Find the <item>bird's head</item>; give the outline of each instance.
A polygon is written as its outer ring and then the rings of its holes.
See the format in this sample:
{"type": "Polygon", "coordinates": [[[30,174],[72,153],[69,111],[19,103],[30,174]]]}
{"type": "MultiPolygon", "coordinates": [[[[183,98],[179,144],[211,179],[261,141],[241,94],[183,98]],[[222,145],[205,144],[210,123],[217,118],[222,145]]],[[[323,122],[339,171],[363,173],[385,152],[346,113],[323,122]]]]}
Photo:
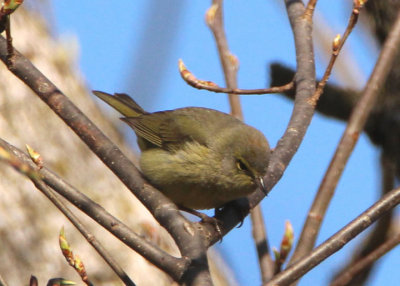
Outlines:
{"type": "Polygon", "coordinates": [[[259,187],[262,191],[266,192],[263,177],[265,174],[269,163],[270,155],[270,148],[267,140],[261,132],[254,128],[244,124],[243,124],[227,129],[221,133],[217,141],[217,145],[216,147],[222,156],[221,160],[222,164],[222,171],[226,176],[230,176],[231,181],[239,188],[243,188],[245,192],[249,193],[259,187]]]}

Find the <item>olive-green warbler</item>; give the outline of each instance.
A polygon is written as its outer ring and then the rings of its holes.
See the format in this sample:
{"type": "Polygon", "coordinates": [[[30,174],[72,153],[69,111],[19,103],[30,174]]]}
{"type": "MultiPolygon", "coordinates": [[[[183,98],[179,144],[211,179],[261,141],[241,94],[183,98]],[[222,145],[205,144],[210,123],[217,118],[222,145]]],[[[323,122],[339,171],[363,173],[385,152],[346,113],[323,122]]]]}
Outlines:
{"type": "Polygon", "coordinates": [[[137,136],[138,144],[141,150],[140,165],[141,170],[146,179],[179,206],[192,209],[207,209],[220,207],[226,203],[241,197],[251,194],[258,187],[264,190],[263,176],[269,163],[270,153],[269,143],[261,132],[230,115],[212,109],[193,107],[150,113],[146,112],[131,98],[127,95],[117,93],[113,95],[98,91],[92,91],[95,95],[110,105],[125,116],[122,120],[132,127],[137,136]]]}

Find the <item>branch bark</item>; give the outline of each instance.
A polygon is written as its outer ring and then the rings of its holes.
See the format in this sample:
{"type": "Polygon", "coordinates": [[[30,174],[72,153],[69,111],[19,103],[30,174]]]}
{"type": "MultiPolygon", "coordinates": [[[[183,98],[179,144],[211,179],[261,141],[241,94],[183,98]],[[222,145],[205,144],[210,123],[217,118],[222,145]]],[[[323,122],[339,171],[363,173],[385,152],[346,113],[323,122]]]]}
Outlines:
{"type": "MultiPolygon", "coordinates": [[[[45,167],[37,171],[42,177],[43,182],[78,208],[114,235],[120,240],[147,259],[156,266],[167,273],[176,273],[171,275],[173,277],[178,277],[184,270],[189,262],[184,259],[174,257],[164,252],[150,242],[138,235],[122,222],[110,214],[103,208],[57,175],[45,167]]],[[[33,168],[36,167],[27,155],[23,152],[0,138],[0,146],[9,151],[19,159],[23,163],[33,168]]]]}
{"type": "Polygon", "coordinates": [[[30,179],[37,189],[41,191],[71,222],[92,246],[124,283],[125,285],[134,286],[136,285],[125,272],[115,259],[111,256],[97,239],[79,219],[64,203],[48,185],[44,182],[40,176],[39,169],[29,158],[29,157],[21,152],[21,151],[14,148],[1,139],[0,140],[0,147],[11,155],[13,149],[15,154],[11,156],[10,160],[14,161],[19,167],[18,171],[26,176],[30,179]],[[32,174],[34,173],[38,176],[27,176],[27,172],[32,174]]]}
{"type": "MultiPolygon", "coordinates": [[[[189,258],[191,263],[187,270],[172,278],[178,281],[181,279],[189,284],[193,282],[199,274],[203,275],[205,271],[197,271],[197,269],[208,269],[207,261],[204,257],[207,249],[203,242],[202,235],[202,227],[197,227],[182,216],[174,204],[158,191],[144,180],[135,166],[72,102],[49,80],[38,70],[31,63],[31,62],[14,49],[13,58],[9,62],[6,40],[0,36],[0,59],[7,65],[11,72],[19,78],[35,92],[86,144],[121,180],[133,193],[150,211],[159,223],[164,226],[173,237],[181,252],[182,256],[189,258]]],[[[208,274],[208,279],[211,284],[211,279],[208,274]]]]}
{"type": "Polygon", "coordinates": [[[309,212],[308,217],[304,226],[297,246],[290,263],[292,263],[310,253],[315,244],[316,239],[325,214],[339,179],[343,171],[347,161],[358,139],[359,135],[362,131],[367,120],[369,113],[372,109],[377,99],[380,90],[384,84],[398,50],[400,43],[400,13],[384,46],[370,78],[365,87],[362,95],[353,112],[332,160],[319,188],[317,195],[309,212]]]}
{"type": "MultiPolygon", "coordinates": [[[[354,278],[358,276],[365,271],[370,272],[374,263],[384,255],[396,247],[400,242],[400,233],[398,233],[393,237],[389,238],[375,249],[367,255],[352,265],[347,267],[348,268],[339,275],[329,286],[333,286],[356,285],[351,281],[354,281],[354,278]]],[[[365,279],[364,279],[359,283],[361,286],[365,279]]]]}
{"type": "MultiPolygon", "coordinates": [[[[274,185],[278,182],[301,143],[312,118],[314,111],[314,107],[308,101],[314,92],[316,84],[315,79],[315,71],[314,56],[312,38],[312,22],[303,17],[305,10],[304,4],[299,0],[286,0],[285,2],[294,37],[296,51],[297,67],[297,71],[295,81],[296,90],[295,103],[291,118],[287,128],[283,136],[279,141],[272,155],[269,167],[264,179],[267,189],[271,190],[274,185]]],[[[241,218],[232,207],[227,207],[215,217],[224,222],[222,232],[227,233],[240,222],[241,218]]],[[[266,195],[260,190],[247,198],[250,208],[254,208],[266,195]]],[[[207,227],[208,230],[213,233],[211,239],[206,242],[208,246],[216,242],[215,235],[215,231],[207,227]]]]}
{"type": "Polygon", "coordinates": [[[268,283],[264,286],[283,285],[289,285],[294,282],[325,259],[340,249],[352,239],[368,227],[388,211],[392,209],[400,203],[400,188],[399,188],[392,191],[347,225],[338,232],[312,251],[307,257],[299,260],[282,272],[276,276],[268,283]]]}

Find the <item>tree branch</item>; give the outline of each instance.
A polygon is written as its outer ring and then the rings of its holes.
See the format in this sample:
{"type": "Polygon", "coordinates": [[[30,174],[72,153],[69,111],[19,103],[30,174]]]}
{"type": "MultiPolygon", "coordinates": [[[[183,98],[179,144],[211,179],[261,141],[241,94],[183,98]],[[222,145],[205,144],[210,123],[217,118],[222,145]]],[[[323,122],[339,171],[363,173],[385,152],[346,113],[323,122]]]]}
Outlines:
{"type": "MultiPolygon", "coordinates": [[[[82,112],[49,80],[32,65],[31,62],[14,49],[12,61],[12,65],[8,66],[11,72],[19,78],[35,92],[87,145],[120,179],[128,188],[150,211],[159,223],[168,230],[177,244],[181,252],[182,256],[189,258],[193,265],[201,264],[202,259],[205,255],[206,251],[206,247],[203,243],[202,234],[203,228],[192,223],[183,217],[174,204],[161,193],[144,180],[135,166],[82,112]]],[[[7,44],[4,38],[0,36],[0,58],[7,66],[8,62],[7,44]]],[[[188,273],[184,272],[180,277],[173,277],[177,280],[182,277],[188,282],[191,276],[183,275],[188,273]]],[[[189,272],[193,268],[189,267],[189,272]]]]}
{"type": "MultiPolygon", "coordinates": [[[[213,0],[212,5],[206,14],[206,21],[214,36],[216,43],[227,87],[226,92],[237,90],[237,73],[239,65],[238,59],[230,52],[224,28],[223,19],[223,0],[213,0]]],[[[273,275],[273,262],[269,255],[267,238],[261,209],[259,205],[253,208],[250,214],[251,216],[253,235],[255,240],[257,252],[258,252],[261,277],[263,281],[269,280],[273,275]]],[[[235,94],[231,93],[228,95],[231,108],[231,114],[243,121],[243,114],[240,102],[240,98],[235,94]]]]}
{"type": "MultiPolygon", "coordinates": [[[[333,40],[331,57],[327,67],[323,76],[320,82],[318,83],[317,88],[312,98],[309,99],[316,105],[325,87],[337,58],[344,45],[344,44],[352,31],[358,20],[359,13],[362,6],[358,1],[354,1],[353,7],[351,15],[348,24],[342,37],[339,35],[333,40]]],[[[310,0],[309,4],[312,2],[310,0]]]]}
{"type": "MultiPolygon", "coordinates": [[[[394,210],[390,210],[377,222],[373,229],[363,241],[355,250],[349,262],[344,264],[335,276],[333,280],[343,280],[338,278],[344,276],[348,277],[348,274],[343,274],[349,271],[349,269],[358,264],[378,248],[389,238],[391,226],[393,221],[394,210]]],[[[383,196],[394,188],[396,164],[394,158],[383,151],[381,154],[381,171],[382,181],[381,196],[383,196]]],[[[375,263],[371,262],[359,271],[357,269],[357,275],[353,275],[348,285],[363,285],[370,275],[375,263]]]]}
{"type": "Polygon", "coordinates": [[[338,232],[312,251],[307,257],[299,260],[282,272],[276,276],[268,283],[264,286],[283,285],[288,285],[294,282],[325,259],[340,249],[352,239],[368,227],[388,211],[397,206],[400,202],[400,188],[393,190],[377,202],[367,210],[343,228],[338,232]]]}
{"type": "MultiPolygon", "coordinates": [[[[53,190],[48,187],[42,179],[38,171],[38,167],[27,159],[23,161],[18,157],[12,155],[9,151],[8,154],[10,155],[9,162],[14,161],[13,167],[15,167],[21,173],[28,177],[32,181],[36,188],[42,192],[68,219],[78,230],[93,247],[97,252],[124,283],[126,285],[135,286],[135,284],[124,271],[122,268],[106,250],[97,239],[78,218],[59,198],[53,190]]],[[[0,149],[8,151],[5,142],[0,139],[0,149]]]]}
{"type": "Polygon", "coordinates": [[[371,269],[373,264],[384,255],[396,247],[400,242],[400,233],[397,233],[396,235],[388,239],[378,247],[367,255],[352,265],[347,267],[346,270],[341,273],[329,286],[336,286],[353,285],[355,284],[350,284],[360,273],[364,272],[366,268],[371,269]]]}
{"type": "Polygon", "coordinates": [[[341,174],[350,155],[366,122],[368,115],[375,103],[380,89],[381,89],[389,72],[400,45],[400,13],[380,54],[379,58],[371,75],[364,89],[363,94],[360,100],[357,104],[349,120],[348,124],[335,153],[319,189],[309,213],[301,234],[298,244],[291,260],[292,263],[310,253],[315,244],[316,239],[325,214],[341,174]]]}
{"type": "MultiPolygon", "coordinates": [[[[44,167],[37,172],[42,176],[43,182],[71,203],[106,229],[124,243],[162,270],[168,273],[173,277],[179,277],[188,265],[188,261],[184,259],[174,257],[166,253],[134,232],[127,226],[109,213],[103,208],[51,171],[44,167]]],[[[11,152],[23,163],[34,168],[35,166],[27,155],[23,152],[0,138],[0,146],[11,152]]]]}
{"type": "MultiPolygon", "coordinates": [[[[206,13],[206,21],[212,32],[217,46],[218,52],[224,75],[226,84],[229,89],[237,89],[237,71],[239,67],[239,62],[236,56],[230,52],[224,29],[223,22],[223,0],[213,0],[211,6],[206,13]]],[[[239,119],[243,120],[243,115],[240,104],[240,100],[238,96],[233,94],[228,94],[231,110],[231,114],[239,119]]]]}
{"type": "Polygon", "coordinates": [[[282,93],[293,89],[294,84],[291,78],[287,83],[280,86],[274,86],[269,88],[261,89],[246,89],[232,88],[226,87],[228,88],[221,87],[211,81],[207,81],[198,79],[187,69],[182,60],[178,60],[178,65],[180,74],[184,81],[194,88],[207,90],[212,92],[219,93],[225,93],[239,95],[248,95],[263,94],[278,93],[282,93]]]}
{"type": "MultiPolygon", "coordinates": [[[[287,0],[285,1],[294,36],[296,49],[297,67],[297,71],[295,80],[296,92],[296,98],[292,115],[286,130],[272,154],[267,173],[264,177],[264,181],[268,190],[271,190],[274,185],[278,182],[302,141],[311,120],[314,111],[314,107],[306,100],[315,92],[315,70],[312,37],[312,23],[305,20],[303,16],[305,9],[301,0],[287,0]]],[[[222,230],[223,233],[227,233],[240,222],[241,218],[232,207],[227,207],[215,217],[224,223],[222,230]]],[[[261,190],[257,190],[256,192],[247,198],[251,209],[255,206],[266,196],[261,190]]],[[[206,241],[207,245],[214,244],[217,240],[213,238],[206,241]]],[[[216,233],[209,226],[206,230],[216,233]]]]}
{"type": "Polygon", "coordinates": [[[252,233],[255,244],[259,262],[262,283],[266,283],[268,281],[273,277],[274,273],[274,262],[271,257],[270,252],[269,244],[267,238],[267,233],[265,228],[265,224],[260,206],[258,205],[250,211],[252,226],[252,233]]]}

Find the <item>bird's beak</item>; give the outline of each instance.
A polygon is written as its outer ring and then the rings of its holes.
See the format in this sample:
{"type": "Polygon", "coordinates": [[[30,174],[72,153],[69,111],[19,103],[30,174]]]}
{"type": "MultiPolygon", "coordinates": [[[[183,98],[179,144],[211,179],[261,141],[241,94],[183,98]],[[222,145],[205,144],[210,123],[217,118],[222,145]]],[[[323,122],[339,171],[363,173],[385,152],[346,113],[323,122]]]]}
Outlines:
{"type": "Polygon", "coordinates": [[[255,181],[256,181],[257,186],[262,190],[265,195],[269,194],[268,193],[268,191],[265,186],[264,182],[263,177],[257,177],[255,181]]]}

